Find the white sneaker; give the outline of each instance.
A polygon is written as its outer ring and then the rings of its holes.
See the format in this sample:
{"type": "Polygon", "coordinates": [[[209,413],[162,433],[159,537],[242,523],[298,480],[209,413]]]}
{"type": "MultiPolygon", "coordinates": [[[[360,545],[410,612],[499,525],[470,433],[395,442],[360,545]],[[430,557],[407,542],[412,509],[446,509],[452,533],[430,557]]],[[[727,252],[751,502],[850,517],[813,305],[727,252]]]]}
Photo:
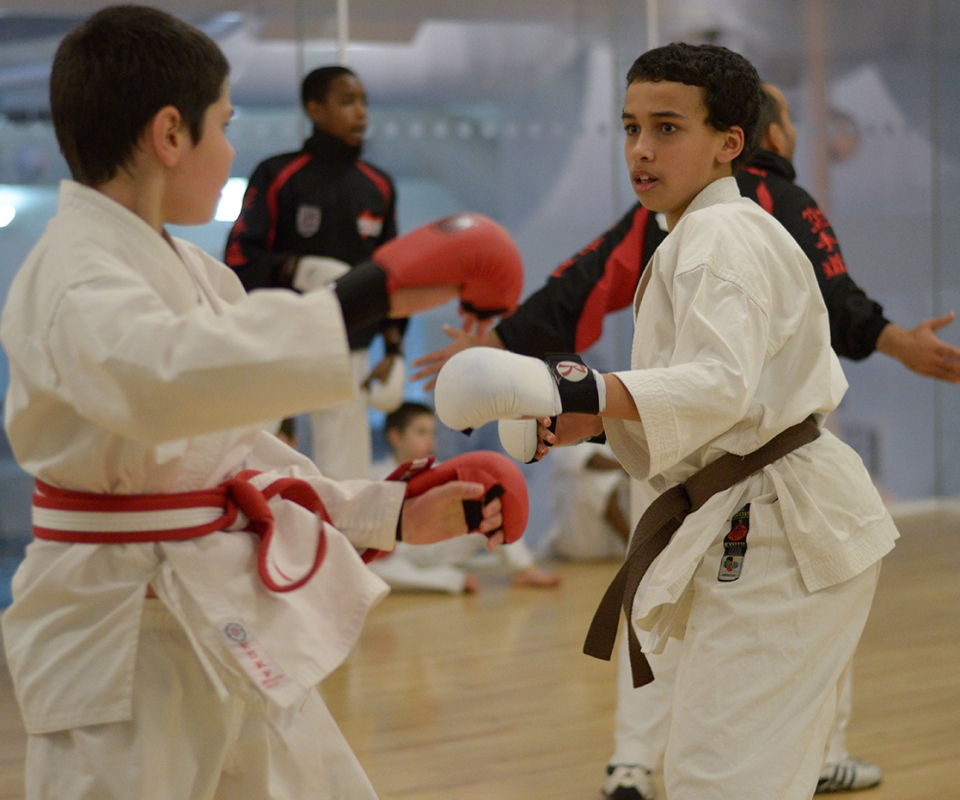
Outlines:
{"type": "Polygon", "coordinates": [[[815,794],[820,794],[851,791],[870,788],[879,785],[882,779],[882,772],[878,767],[867,760],[846,755],[839,763],[825,764],[821,771],[815,794]]]}
{"type": "Polygon", "coordinates": [[[642,765],[611,764],[606,767],[606,777],[602,789],[604,796],[610,800],[654,800],[655,793],[651,777],[651,771],[642,765]]]}

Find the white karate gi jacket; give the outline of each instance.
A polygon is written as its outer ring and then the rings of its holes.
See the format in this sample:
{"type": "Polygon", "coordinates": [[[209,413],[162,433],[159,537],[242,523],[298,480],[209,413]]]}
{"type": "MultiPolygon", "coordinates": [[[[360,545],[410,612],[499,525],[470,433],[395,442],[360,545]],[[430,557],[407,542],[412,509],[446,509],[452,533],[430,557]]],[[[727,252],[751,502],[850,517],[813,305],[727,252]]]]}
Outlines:
{"type": "MultiPolygon", "coordinates": [[[[261,430],[262,422],[349,399],[356,390],[341,312],[333,292],[323,290],[302,296],[281,289],[248,296],[232,271],[190,243],[162,237],[143,220],[102,194],[72,182],[63,182],[58,212],[15,278],[0,324],[0,338],[11,363],[4,421],[16,458],[27,471],[51,485],[86,492],[125,494],[185,492],[213,487],[244,469],[262,470],[261,487],[282,474],[303,477],[317,490],[337,528],[326,525],[328,548],[325,562],[307,586],[279,595],[263,586],[256,569],[257,538],[245,532],[219,532],[190,541],[115,545],[75,545],[35,540],[14,579],[14,601],[3,619],[4,641],[18,699],[30,734],[129,719],[132,681],[142,605],[148,583],[184,627],[215,686],[226,692],[209,659],[248,676],[277,708],[292,708],[344,658],[357,638],[368,610],[387,589],[361,562],[354,547],[392,548],[404,485],[356,481],[337,483],[323,478],[312,463],[261,430]]],[[[286,568],[299,577],[311,561],[317,539],[316,517],[295,504],[275,499],[270,504],[277,518],[276,553],[286,568]]]]}
{"type": "MultiPolygon", "coordinates": [[[[635,401],[642,422],[604,421],[609,442],[628,473],[660,492],[683,481],[725,452],[746,455],[813,413],[820,423],[839,403],[847,387],[839,362],[831,348],[827,312],[809,261],[784,227],[752,201],[741,197],[734,178],[722,178],[702,189],[652,258],[634,302],[635,326],[630,371],[616,373],[635,401]]],[[[820,438],[763,469],[763,480],[751,479],[715,496],[687,519],[648,571],[634,607],[634,623],[649,636],[639,636],[645,650],[659,653],[668,635],[685,624],[686,587],[705,552],[737,509],[764,491],[775,491],[789,544],[797,560],[807,590],[814,592],[854,577],[891,550],[898,533],[857,454],[824,429],[820,438]]]]}

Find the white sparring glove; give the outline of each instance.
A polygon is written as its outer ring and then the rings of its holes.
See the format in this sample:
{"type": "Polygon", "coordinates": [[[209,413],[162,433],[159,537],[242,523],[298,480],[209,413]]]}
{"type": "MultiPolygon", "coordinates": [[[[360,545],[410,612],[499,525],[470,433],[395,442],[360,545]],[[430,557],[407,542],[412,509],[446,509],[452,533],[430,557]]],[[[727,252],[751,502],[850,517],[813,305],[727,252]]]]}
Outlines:
{"type": "Polygon", "coordinates": [[[494,348],[476,347],[461,351],[449,359],[438,374],[435,392],[436,413],[445,425],[468,433],[489,421],[503,419],[555,417],[564,412],[598,414],[606,408],[605,383],[599,373],[586,367],[577,354],[548,354],[545,361],[494,348]]]}
{"type": "Polygon", "coordinates": [[[351,270],[350,265],[337,259],[325,257],[311,256],[303,256],[298,259],[296,270],[292,282],[292,287],[302,292],[308,292],[331,284],[351,270]]]}
{"type": "Polygon", "coordinates": [[[506,452],[515,459],[524,463],[534,463],[539,442],[536,419],[501,419],[498,423],[498,431],[501,444],[506,452]]]}
{"type": "Polygon", "coordinates": [[[379,411],[386,413],[390,413],[398,409],[404,400],[406,376],[405,358],[401,355],[397,354],[393,356],[392,365],[385,381],[375,380],[370,381],[368,385],[368,402],[370,406],[379,411]]]}

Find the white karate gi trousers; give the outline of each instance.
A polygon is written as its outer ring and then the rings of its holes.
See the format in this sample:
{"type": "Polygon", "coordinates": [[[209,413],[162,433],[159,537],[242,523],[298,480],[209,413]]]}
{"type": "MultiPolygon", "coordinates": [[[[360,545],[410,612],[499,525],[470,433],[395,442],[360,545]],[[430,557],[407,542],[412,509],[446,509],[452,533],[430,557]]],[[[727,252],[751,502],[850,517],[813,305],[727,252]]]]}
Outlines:
{"type": "Polygon", "coordinates": [[[662,758],[668,800],[810,800],[823,762],[842,753],[842,734],[847,721],[836,710],[848,703],[850,665],[867,617],[879,575],[879,562],[851,580],[815,593],[806,591],[795,559],[784,534],[777,505],[756,500],[751,506],[751,526],[742,574],[737,581],[726,583],[717,580],[723,549],[723,533],[712,544],[693,577],[694,599],[683,640],[671,640],[662,654],[649,656],[656,680],[645,688],[632,689],[625,647],[621,647],[616,727],[617,749],[610,763],[641,764],[655,770],[662,758]]]}
{"type": "Polygon", "coordinates": [[[184,631],[159,600],[146,600],[142,622],[133,691],[133,717],[132,721],[82,727],[28,738],[25,793],[28,800],[301,800],[312,797],[327,800],[377,800],[374,790],[316,690],[301,707],[267,716],[262,696],[242,674],[217,665],[218,673],[231,694],[222,702],[200,664],[184,631]]]}

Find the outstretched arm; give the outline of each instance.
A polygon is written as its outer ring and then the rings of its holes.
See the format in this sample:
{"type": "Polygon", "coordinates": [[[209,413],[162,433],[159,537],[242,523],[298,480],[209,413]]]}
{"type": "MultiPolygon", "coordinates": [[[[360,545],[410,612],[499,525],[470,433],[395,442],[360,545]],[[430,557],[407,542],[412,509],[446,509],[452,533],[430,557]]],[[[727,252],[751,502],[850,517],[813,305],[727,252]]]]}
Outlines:
{"type": "Polygon", "coordinates": [[[942,316],[925,320],[909,331],[893,323],[887,324],[882,330],[877,340],[876,349],[901,362],[904,366],[920,375],[954,383],[960,382],[960,349],[944,342],[935,334],[939,330],[954,321],[955,313],[951,312],[942,316]]]}
{"type": "Polygon", "coordinates": [[[633,299],[643,267],[667,233],[660,230],[653,215],[637,203],[612,227],[557,268],[543,287],[528,297],[513,314],[500,321],[492,331],[478,325],[473,334],[468,331],[473,320],[467,319],[463,331],[445,325],[444,332],[453,340],[447,347],[423,356],[411,365],[420,369],[411,376],[411,381],[430,379],[424,387],[427,391],[435,387],[435,376],[446,362],[457,353],[472,346],[489,346],[539,358],[550,352],[579,352],[588,348],[601,337],[605,315],[628,306],[633,299]]]}

